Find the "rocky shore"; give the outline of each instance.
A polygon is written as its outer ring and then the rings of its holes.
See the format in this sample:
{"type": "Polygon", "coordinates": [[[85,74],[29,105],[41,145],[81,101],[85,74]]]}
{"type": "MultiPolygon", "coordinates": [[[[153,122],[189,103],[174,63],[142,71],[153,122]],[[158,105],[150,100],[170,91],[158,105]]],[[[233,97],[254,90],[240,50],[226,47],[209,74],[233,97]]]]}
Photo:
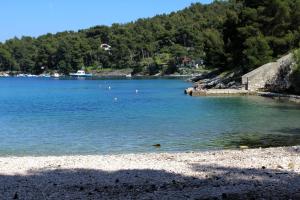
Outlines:
{"type": "Polygon", "coordinates": [[[220,72],[219,69],[204,73],[191,79],[190,81],[194,82],[194,86],[189,88],[185,89],[184,93],[193,96],[233,96],[256,95],[275,99],[300,103],[300,96],[287,93],[295,91],[292,75],[293,76],[295,62],[292,52],[274,61],[266,64],[249,72],[249,73],[243,75],[240,71],[220,72]]]}
{"type": "Polygon", "coordinates": [[[176,153],[157,153],[117,155],[42,157],[0,157],[0,199],[223,199],[300,199],[300,147],[284,147],[282,148],[230,150],[204,152],[176,153]]]}
{"type": "Polygon", "coordinates": [[[258,92],[257,95],[259,96],[271,98],[278,100],[294,102],[295,103],[300,103],[300,96],[298,95],[294,95],[284,94],[268,92],[258,92]]]}

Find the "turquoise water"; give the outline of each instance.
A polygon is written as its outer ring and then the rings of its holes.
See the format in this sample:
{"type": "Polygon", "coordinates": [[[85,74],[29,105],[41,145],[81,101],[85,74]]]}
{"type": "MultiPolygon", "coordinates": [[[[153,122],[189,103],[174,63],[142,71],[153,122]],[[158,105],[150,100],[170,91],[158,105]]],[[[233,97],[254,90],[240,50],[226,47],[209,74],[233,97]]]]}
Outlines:
{"type": "Polygon", "coordinates": [[[62,80],[31,78],[1,78],[0,83],[0,155],[56,155],[89,154],[132,153],[139,152],[171,152],[194,151],[213,149],[235,148],[241,145],[248,145],[252,147],[262,147],[300,144],[300,105],[284,103],[260,97],[199,97],[195,98],[184,95],[183,90],[191,84],[180,80],[62,80]],[[162,148],[156,148],[151,145],[160,143],[162,148]]]}

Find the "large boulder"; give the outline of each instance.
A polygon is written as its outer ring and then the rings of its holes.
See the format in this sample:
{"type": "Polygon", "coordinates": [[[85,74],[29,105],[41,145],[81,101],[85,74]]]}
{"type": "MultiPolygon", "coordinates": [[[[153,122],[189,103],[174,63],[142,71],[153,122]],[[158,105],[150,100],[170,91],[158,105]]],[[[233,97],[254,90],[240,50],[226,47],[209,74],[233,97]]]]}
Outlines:
{"type": "Polygon", "coordinates": [[[281,93],[284,92],[289,91],[292,85],[291,78],[292,72],[293,74],[292,66],[291,64],[287,65],[283,64],[284,65],[280,65],[280,67],[276,75],[272,78],[266,82],[265,86],[265,90],[268,91],[281,93]]]}
{"type": "Polygon", "coordinates": [[[268,63],[242,76],[242,83],[247,87],[245,88],[251,91],[262,91],[283,92],[288,90],[291,86],[290,76],[291,76],[293,70],[292,70],[294,62],[293,55],[292,53],[289,54],[279,59],[275,62],[268,63]]]}

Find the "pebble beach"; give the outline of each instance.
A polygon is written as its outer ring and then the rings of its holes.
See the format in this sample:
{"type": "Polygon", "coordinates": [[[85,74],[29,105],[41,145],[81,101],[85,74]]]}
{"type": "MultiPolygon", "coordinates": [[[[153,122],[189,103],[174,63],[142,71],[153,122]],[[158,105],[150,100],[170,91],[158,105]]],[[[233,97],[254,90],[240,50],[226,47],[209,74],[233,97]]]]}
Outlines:
{"type": "Polygon", "coordinates": [[[230,150],[199,152],[175,153],[122,154],[118,155],[65,156],[31,157],[0,157],[0,199],[300,199],[300,147],[279,147],[281,148],[230,150]]]}

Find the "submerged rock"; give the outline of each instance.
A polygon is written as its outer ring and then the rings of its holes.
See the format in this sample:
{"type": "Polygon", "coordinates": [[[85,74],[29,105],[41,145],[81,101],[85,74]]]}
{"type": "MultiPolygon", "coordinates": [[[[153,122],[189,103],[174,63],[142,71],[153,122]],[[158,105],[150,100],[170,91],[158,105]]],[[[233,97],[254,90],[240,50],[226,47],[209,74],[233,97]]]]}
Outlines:
{"type": "Polygon", "coordinates": [[[157,148],[160,148],[161,146],[161,144],[153,144],[155,145],[151,145],[157,148]]]}

